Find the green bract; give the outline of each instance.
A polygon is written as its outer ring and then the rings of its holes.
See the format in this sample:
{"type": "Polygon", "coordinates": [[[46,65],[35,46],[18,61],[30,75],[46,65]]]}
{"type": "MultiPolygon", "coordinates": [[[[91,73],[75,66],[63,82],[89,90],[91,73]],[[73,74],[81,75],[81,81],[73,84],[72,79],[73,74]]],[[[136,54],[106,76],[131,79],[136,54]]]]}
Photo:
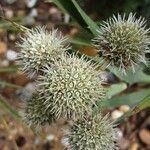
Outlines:
{"type": "Polygon", "coordinates": [[[69,118],[75,118],[79,116],[84,116],[87,112],[87,114],[91,112],[92,106],[94,106],[96,101],[98,101],[102,100],[105,94],[104,88],[102,85],[102,80],[98,77],[99,73],[100,72],[96,71],[96,66],[94,66],[91,62],[91,61],[84,60],[84,56],[83,55],[80,59],[74,56],[70,56],[62,55],[59,60],[55,59],[53,65],[48,65],[42,70],[43,74],[39,77],[38,82],[38,86],[39,91],[43,96],[45,100],[44,104],[47,109],[50,109],[51,112],[54,113],[56,118],[62,117],[69,118]]]}
{"type": "Polygon", "coordinates": [[[97,47],[100,55],[103,59],[105,63],[106,62],[110,65],[118,68],[124,73],[125,73],[127,68],[132,67],[134,71],[135,65],[136,65],[140,62],[146,63],[145,54],[145,53],[149,52],[150,39],[148,35],[150,30],[145,28],[145,20],[142,18],[136,19],[134,14],[130,13],[128,17],[128,18],[124,15],[122,18],[118,13],[117,17],[114,16],[102,24],[101,27],[98,32],[98,36],[94,39],[96,47],[97,47]]]}
{"type": "Polygon", "coordinates": [[[21,65],[21,69],[31,77],[35,74],[38,73],[39,70],[48,63],[52,62],[54,57],[57,57],[69,48],[66,44],[67,40],[67,38],[62,36],[62,34],[56,30],[52,29],[49,33],[45,28],[46,27],[36,27],[31,30],[26,32],[24,37],[20,38],[22,39],[22,42],[18,43],[19,48],[20,46],[20,51],[18,59],[18,64],[21,65]]]}

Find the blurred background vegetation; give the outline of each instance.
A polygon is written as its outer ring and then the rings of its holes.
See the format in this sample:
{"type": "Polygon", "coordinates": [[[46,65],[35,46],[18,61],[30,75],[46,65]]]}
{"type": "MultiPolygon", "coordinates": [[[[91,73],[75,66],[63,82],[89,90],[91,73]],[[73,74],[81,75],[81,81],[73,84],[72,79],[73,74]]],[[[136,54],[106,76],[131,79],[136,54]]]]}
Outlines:
{"type": "Polygon", "coordinates": [[[104,20],[111,16],[113,15],[111,14],[116,14],[120,13],[122,14],[126,13],[129,14],[131,12],[135,13],[139,16],[142,16],[146,18],[148,22],[148,26],[150,26],[150,0],[77,0],[82,8],[89,14],[91,14],[93,15],[91,16],[97,20],[104,20]]]}

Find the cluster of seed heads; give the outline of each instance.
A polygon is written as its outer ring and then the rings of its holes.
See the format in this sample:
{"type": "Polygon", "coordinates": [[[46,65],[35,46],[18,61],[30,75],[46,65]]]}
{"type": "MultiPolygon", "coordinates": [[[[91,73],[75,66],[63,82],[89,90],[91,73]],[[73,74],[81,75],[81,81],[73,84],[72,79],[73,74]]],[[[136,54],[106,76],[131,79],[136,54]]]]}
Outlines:
{"type": "Polygon", "coordinates": [[[98,101],[102,100],[105,94],[105,91],[103,86],[102,85],[102,80],[98,77],[99,73],[100,72],[96,71],[96,66],[92,65],[91,61],[85,60],[84,56],[79,59],[79,58],[75,57],[75,55],[73,56],[62,55],[60,59],[54,61],[53,65],[48,65],[42,70],[43,74],[39,77],[38,82],[38,88],[40,93],[42,94],[45,99],[45,107],[51,111],[55,116],[57,118],[63,117],[66,118],[77,118],[77,116],[81,116],[81,117],[90,112],[91,112],[91,108],[96,105],[96,101],[98,101]]]}
{"type": "MultiPolygon", "coordinates": [[[[21,38],[22,42],[17,45],[21,48],[18,60],[22,68],[22,70],[30,76],[38,74],[37,82],[37,93],[33,94],[32,98],[26,101],[23,114],[24,119],[28,125],[38,127],[48,124],[61,117],[68,119],[72,119],[74,123],[68,132],[65,132],[65,138],[68,139],[71,150],[111,150],[117,149],[114,142],[116,139],[116,128],[107,116],[104,117],[100,114],[93,115],[92,109],[96,106],[97,101],[101,101],[105,97],[106,91],[103,86],[103,82],[99,75],[100,71],[97,65],[94,64],[92,60],[87,60],[85,56],[77,57],[77,55],[71,55],[65,52],[70,48],[66,45],[67,41],[67,37],[63,37],[61,33],[54,29],[49,32],[44,27],[38,27],[26,32],[24,37],[21,38]]],[[[128,18],[124,15],[122,18],[121,16],[110,18],[106,23],[105,21],[98,33],[98,37],[95,38],[95,44],[98,49],[99,53],[103,59],[105,61],[112,66],[117,67],[124,73],[128,67],[132,67],[134,70],[134,66],[140,62],[146,62],[145,53],[149,52],[149,48],[150,40],[148,34],[149,30],[145,28],[145,20],[141,18],[136,20],[135,15],[130,14],[128,18]]]]}
{"type": "Polygon", "coordinates": [[[117,133],[117,129],[116,131],[115,127],[112,122],[108,117],[108,115],[107,115],[104,117],[101,116],[101,114],[97,114],[99,115],[91,116],[89,118],[83,119],[78,119],[78,121],[74,124],[72,126],[70,129],[71,130],[67,130],[63,131],[65,132],[64,140],[69,142],[69,146],[70,150],[116,150],[117,148],[116,144],[113,142],[116,141],[117,133]]]}
{"type": "Polygon", "coordinates": [[[131,67],[134,72],[135,65],[139,64],[140,62],[145,63],[146,63],[145,53],[150,52],[149,50],[150,40],[148,33],[149,35],[149,29],[146,29],[145,20],[142,18],[136,19],[134,14],[130,13],[128,17],[125,15],[122,16],[118,14],[118,17],[114,16],[103,23],[101,27],[98,32],[98,36],[94,39],[95,44],[98,49],[98,51],[99,55],[103,58],[104,62],[106,62],[111,66],[119,68],[121,72],[126,73],[126,70],[131,67]]]}
{"type": "Polygon", "coordinates": [[[31,30],[27,31],[24,36],[24,37],[21,38],[21,42],[17,44],[20,48],[20,51],[18,59],[18,64],[21,65],[21,69],[31,77],[38,73],[42,67],[46,65],[48,61],[49,62],[53,62],[53,60],[56,56],[58,59],[59,55],[60,55],[69,48],[66,44],[67,42],[67,38],[62,36],[62,34],[58,31],[54,29],[53,28],[51,32],[49,32],[44,28],[46,27],[36,27],[31,30]]]}

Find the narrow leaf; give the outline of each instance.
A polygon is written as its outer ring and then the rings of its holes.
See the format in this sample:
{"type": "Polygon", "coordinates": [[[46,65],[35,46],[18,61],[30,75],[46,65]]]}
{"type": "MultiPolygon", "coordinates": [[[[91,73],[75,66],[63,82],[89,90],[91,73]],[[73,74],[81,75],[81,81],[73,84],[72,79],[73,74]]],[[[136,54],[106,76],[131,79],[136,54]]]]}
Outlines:
{"type": "Polygon", "coordinates": [[[150,94],[150,89],[146,89],[138,91],[122,96],[115,97],[111,99],[103,100],[103,102],[101,102],[98,104],[100,107],[107,108],[112,108],[117,107],[123,105],[130,105],[128,106],[132,107],[138,103],[144,98],[150,94]]]}
{"type": "Polygon", "coordinates": [[[70,43],[77,45],[84,46],[89,46],[90,48],[91,44],[90,41],[86,40],[82,38],[72,38],[71,40],[70,38],[70,43]]]}
{"type": "Polygon", "coordinates": [[[16,109],[12,107],[14,106],[11,106],[0,94],[0,107],[4,108],[7,112],[11,114],[13,117],[18,119],[19,117],[20,119],[20,116],[16,110],[14,110],[16,109]]]}
{"type": "Polygon", "coordinates": [[[106,95],[109,100],[112,96],[113,96],[118,94],[126,89],[127,87],[126,83],[119,83],[117,84],[113,84],[109,87],[106,95]]]}
{"type": "Polygon", "coordinates": [[[16,72],[18,70],[18,66],[16,65],[12,66],[6,67],[0,67],[0,73],[11,72],[16,72]]]}
{"type": "Polygon", "coordinates": [[[123,81],[124,81],[130,84],[131,85],[134,83],[150,83],[150,75],[145,74],[142,69],[142,66],[140,66],[136,68],[135,72],[134,72],[130,69],[128,70],[126,74],[122,74],[121,72],[116,69],[113,69],[109,68],[109,70],[115,74],[115,75],[123,81]]]}
{"type": "Polygon", "coordinates": [[[122,116],[118,119],[117,118],[116,122],[119,123],[124,120],[130,116],[134,115],[144,109],[149,107],[150,109],[150,95],[145,98],[134,107],[129,111],[122,116]]]}
{"type": "Polygon", "coordinates": [[[67,12],[72,18],[76,20],[78,24],[84,28],[86,28],[89,32],[89,30],[95,35],[97,35],[97,31],[99,28],[97,24],[93,21],[92,20],[91,18],[87,16],[85,12],[83,11],[75,0],[46,0],[49,2],[53,2],[61,9],[65,12],[67,12]]]}
{"type": "Polygon", "coordinates": [[[7,87],[11,87],[17,89],[23,88],[21,86],[11,83],[9,83],[5,81],[0,80],[0,88],[3,87],[1,88],[7,87]]]}
{"type": "Polygon", "coordinates": [[[8,21],[10,23],[16,28],[22,32],[25,32],[31,29],[26,28],[26,27],[15,22],[7,18],[0,16],[0,18],[2,18],[4,20],[8,21]]]}

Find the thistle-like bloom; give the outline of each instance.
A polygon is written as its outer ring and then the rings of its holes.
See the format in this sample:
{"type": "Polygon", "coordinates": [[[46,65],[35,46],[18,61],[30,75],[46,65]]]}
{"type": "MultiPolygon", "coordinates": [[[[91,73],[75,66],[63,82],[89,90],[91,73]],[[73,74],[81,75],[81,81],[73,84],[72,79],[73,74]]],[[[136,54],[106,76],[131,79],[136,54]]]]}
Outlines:
{"type": "Polygon", "coordinates": [[[98,75],[99,73],[100,72],[96,71],[96,66],[92,65],[91,61],[84,60],[84,56],[83,55],[80,59],[74,56],[75,55],[71,56],[62,55],[60,59],[54,61],[54,64],[49,67],[48,64],[43,71],[43,75],[40,76],[37,83],[38,83],[39,88],[38,86],[39,92],[44,95],[42,96],[46,99],[44,103],[46,108],[50,110],[52,114],[54,114],[56,118],[64,117],[65,118],[78,118],[78,116],[82,117],[86,113],[90,113],[92,108],[92,106],[96,105],[96,101],[103,99],[105,92],[104,88],[102,85],[102,79],[101,81],[98,75]]]}
{"type": "Polygon", "coordinates": [[[53,116],[45,107],[45,105],[43,105],[44,101],[44,99],[38,94],[33,94],[32,98],[29,100],[25,102],[23,110],[21,113],[22,117],[26,124],[32,127],[36,127],[37,128],[43,126],[47,124],[50,124],[53,120],[53,116]]]}
{"type": "Polygon", "coordinates": [[[37,73],[41,68],[50,62],[53,62],[54,57],[59,57],[59,55],[60,55],[69,48],[67,44],[66,46],[67,40],[67,38],[62,36],[62,34],[58,31],[53,29],[49,32],[44,28],[46,27],[36,27],[31,30],[26,32],[24,37],[21,38],[21,43],[18,43],[19,48],[20,46],[20,51],[18,59],[18,64],[21,65],[21,69],[31,77],[37,73]]]}
{"type": "Polygon", "coordinates": [[[114,16],[103,23],[101,27],[98,32],[98,35],[94,40],[96,47],[98,48],[99,54],[108,65],[119,68],[124,74],[128,68],[132,66],[133,72],[136,65],[141,62],[146,63],[145,53],[149,52],[150,39],[148,35],[149,33],[149,29],[146,29],[145,20],[142,18],[136,19],[134,14],[130,13],[128,17],[128,18],[124,15],[122,18],[118,13],[118,17],[114,16]]]}
{"type": "Polygon", "coordinates": [[[71,130],[66,130],[64,131],[65,135],[63,140],[69,142],[69,146],[70,150],[116,150],[117,148],[115,142],[117,138],[117,129],[116,129],[114,124],[113,123],[108,117],[108,115],[107,115],[104,117],[103,117],[99,114],[96,115],[92,117],[91,115],[89,118],[84,119],[80,119],[73,124],[70,129],[71,130]]]}

